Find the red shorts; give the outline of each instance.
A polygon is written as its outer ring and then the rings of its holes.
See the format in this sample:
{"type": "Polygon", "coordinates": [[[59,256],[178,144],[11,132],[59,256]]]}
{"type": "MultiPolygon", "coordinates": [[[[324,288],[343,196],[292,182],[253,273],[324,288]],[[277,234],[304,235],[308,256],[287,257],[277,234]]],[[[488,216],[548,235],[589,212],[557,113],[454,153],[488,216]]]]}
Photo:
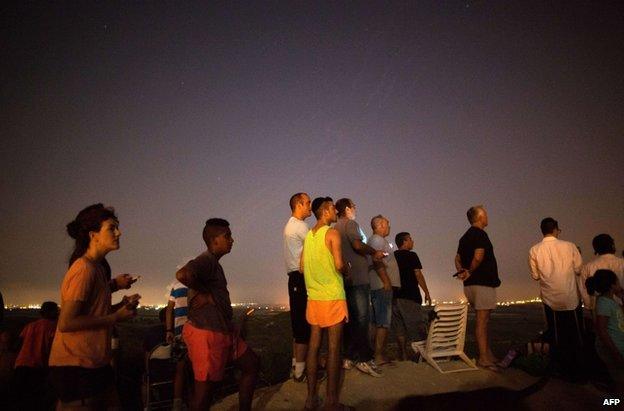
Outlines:
{"type": "Polygon", "coordinates": [[[233,333],[225,333],[197,328],[188,322],[184,325],[183,332],[183,337],[188,349],[188,355],[191,362],[194,374],[194,379],[198,381],[219,381],[223,379],[225,369],[228,362],[238,359],[244,354],[248,347],[244,340],[233,333]]]}
{"type": "Polygon", "coordinates": [[[348,321],[348,312],[346,300],[333,300],[329,301],[307,300],[306,319],[310,325],[316,325],[322,328],[333,326],[345,320],[348,321]]]}

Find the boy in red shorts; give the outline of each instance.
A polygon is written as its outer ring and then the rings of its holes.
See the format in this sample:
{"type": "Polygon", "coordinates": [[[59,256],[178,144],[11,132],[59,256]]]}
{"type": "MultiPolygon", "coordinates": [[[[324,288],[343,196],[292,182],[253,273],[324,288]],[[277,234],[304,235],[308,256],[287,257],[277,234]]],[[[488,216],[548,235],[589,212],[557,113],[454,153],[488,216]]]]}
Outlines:
{"type": "Polygon", "coordinates": [[[203,239],[207,246],[206,251],[188,263],[176,273],[177,279],[188,288],[188,319],[183,329],[183,337],[188,349],[188,355],[193,367],[195,383],[191,410],[207,410],[210,406],[215,382],[222,380],[227,363],[233,361],[240,369],[242,374],[239,384],[239,410],[250,410],[258,371],[258,358],[240,337],[232,321],[233,314],[226,280],[223,269],[219,262],[220,258],[231,251],[233,240],[229,224],[226,220],[215,218],[207,220],[203,232],[203,239]]]}

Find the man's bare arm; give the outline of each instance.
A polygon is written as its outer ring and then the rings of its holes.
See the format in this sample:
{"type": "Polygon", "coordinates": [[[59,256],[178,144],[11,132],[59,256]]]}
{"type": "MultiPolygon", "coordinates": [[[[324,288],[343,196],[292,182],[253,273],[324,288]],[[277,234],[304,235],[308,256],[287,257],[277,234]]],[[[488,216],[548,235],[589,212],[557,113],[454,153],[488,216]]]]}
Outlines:
{"type": "Polygon", "coordinates": [[[484,258],[485,249],[481,248],[477,248],[479,249],[475,249],[474,253],[469,269],[470,272],[472,272],[478,268],[482,262],[484,258]]]}
{"type": "Polygon", "coordinates": [[[174,301],[168,301],[165,313],[166,319],[165,323],[166,325],[166,343],[173,343],[174,331],[174,316],[173,314],[175,303],[174,301]]]}
{"type": "Polygon", "coordinates": [[[455,265],[457,272],[459,272],[463,270],[462,264],[461,261],[461,256],[458,254],[456,254],[455,261],[455,265]]]}
{"type": "Polygon", "coordinates": [[[431,299],[427,285],[423,274],[421,270],[419,269],[415,269],[415,274],[417,281],[418,285],[422,288],[425,294],[425,303],[429,305],[431,304],[431,299]]]}
{"type": "MultiPolygon", "coordinates": [[[[464,281],[469,278],[472,273],[477,269],[482,262],[484,258],[485,249],[481,248],[474,249],[473,257],[471,261],[470,267],[465,271],[461,272],[458,276],[460,280],[464,281]]],[[[457,271],[466,270],[463,266],[457,271]]],[[[457,256],[456,258],[456,266],[457,264],[457,256]]],[[[460,260],[460,266],[461,264],[461,258],[460,260]]]]}
{"type": "Polygon", "coordinates": [[[376,272],[383,284],[383,288],[384,290],[388,290],[392,289],[392,287],[391,282],[387,273],[385,264],[381,261],[373,261],[373,265],[376,272]]]}
{"type": "Polygon", "coordinates": [[[176,279],[180,282],[187,287],[203,293],[210,292],[202,282],[200,282],[195,271],[189,268],[187,264],[176,272],[176,279]]]}
{"type": "Polygon", "coordinates": [[[370,246],[364,243],[360,239],[354,240],[351,244],[354,250],[359,254],[363,256],[371,255],[374,261],[381,260],[384,256],[382,250],[376,250],[370,246]]]}
{"type": "Polygon", "coordinates": [[[340,235],[338,231],[332,228],[327,231],[325,239],[326,245],[329,249],[334,259],[336,270],[344,275],[347,271],[347,267],[344,263],[342,256],[340,235]]]}

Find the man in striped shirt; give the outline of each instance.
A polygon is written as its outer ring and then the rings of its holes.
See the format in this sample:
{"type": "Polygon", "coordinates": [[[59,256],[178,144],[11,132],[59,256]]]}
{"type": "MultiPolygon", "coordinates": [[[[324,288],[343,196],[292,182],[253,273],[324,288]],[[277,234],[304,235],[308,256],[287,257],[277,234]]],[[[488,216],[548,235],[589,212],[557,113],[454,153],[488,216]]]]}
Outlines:
{"type": "Polygon", "coordinates": [[[177,280],[170,284],[167,309],[167,342],[171,343],[175,337],[181,336],[182,328],[187,319],[188,308],[187,305],[187,300],[188,288],[178,281],[177,280]]]}

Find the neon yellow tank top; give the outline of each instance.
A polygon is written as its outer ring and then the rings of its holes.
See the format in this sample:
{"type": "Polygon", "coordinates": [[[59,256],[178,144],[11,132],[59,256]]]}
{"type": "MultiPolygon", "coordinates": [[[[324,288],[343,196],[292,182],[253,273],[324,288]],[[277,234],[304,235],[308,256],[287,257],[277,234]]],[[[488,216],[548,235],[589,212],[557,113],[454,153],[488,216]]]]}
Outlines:
{"type": "Polygon", "coordinates": [[[333,256],[325,243],[325,236],[330,226],[323,226],[315,233],[311,230],[307,233],[304,244],[304,276],[309,300],[322,301],[346,300],[342,275],[336,270],[333,256]]]}

